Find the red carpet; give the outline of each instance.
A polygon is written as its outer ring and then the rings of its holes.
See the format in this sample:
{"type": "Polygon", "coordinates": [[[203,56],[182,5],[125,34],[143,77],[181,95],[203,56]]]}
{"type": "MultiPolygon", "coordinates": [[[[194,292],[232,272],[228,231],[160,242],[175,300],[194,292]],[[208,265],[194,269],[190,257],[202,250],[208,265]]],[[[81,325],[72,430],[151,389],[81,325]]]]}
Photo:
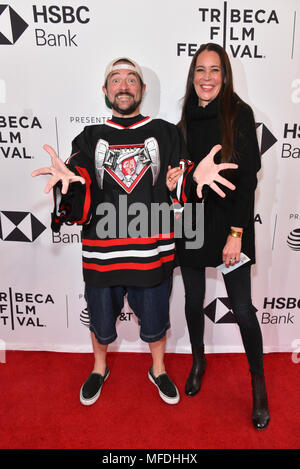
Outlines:
{"type": "Polygon", "coordinates": [[[0,448],[5,449],[73,449],[103,449],[256,449],[298,449],[300,442],[299,428],[300,420],[300,364],[292,363],[291,354],[265,354],[265,365],[271,420],[269,427],[263,431],[254,430],[251,423],[251,399],[250,376],[244,354],[207,354],[208,363],[201,392],[191,399],[184,395],[184,383],[190,367],[190,356],[182,354],[166,354],[167,370],[177,384],[181,397],[180,403],[171,407],[160,400],[155,387],[148,379],[147,372],[151,364],[150,354],[110,353],[107,358],[111,373],[103,388],[100,398],[92,407],[83,407],[79,401],[79,389],[89,373],[93,363],[92,355],[45,352],[6,352],[6,363],[0,363],[1,391],[0,414],[0,448]]]}

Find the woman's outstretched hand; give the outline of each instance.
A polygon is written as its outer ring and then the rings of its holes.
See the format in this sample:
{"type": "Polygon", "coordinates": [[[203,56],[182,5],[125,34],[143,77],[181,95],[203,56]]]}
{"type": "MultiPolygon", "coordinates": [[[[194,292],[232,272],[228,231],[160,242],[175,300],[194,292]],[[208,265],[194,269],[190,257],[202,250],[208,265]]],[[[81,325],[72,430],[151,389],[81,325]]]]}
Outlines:
{"type": "Polygon", "coordinates": [[[41,175],[50,174],[52,176],[49,181],[44,190],[45,193],[49,193],[52,188],[60,181],[62,182],[62,194],[66,194],[68,190],[70,183],[77,181],[79,181],[83,184],[85,184],[85,180],[81,177],[76,175],[71,171],[67,167],[63,162],[58,156],[55,151],[52,147],[48,145],[44,145],[43,147],[51,157],[51,166],[38,169],[32,172],[31,174],[33,177],[41,175]]]}
{"type": "Polygon", "coordinates": [[[232,163],[227,163],[215,164],[214,159],[215,154],[222,149],[221,145],[215,145],[211,150],[209,154],[199,163],[194,173],[193,177],[197,185],[197,194],[199,198],[202,198],[202,189],[205,184],[209,185],[218,195],[224,198],[226,195],[218,186],[215,182],[218,182],[225,186],[231,190],[235,190],[235,186],[225,178],[219,175],[219,172],[226,169],[237,169],[239,165],[232,163]]]}

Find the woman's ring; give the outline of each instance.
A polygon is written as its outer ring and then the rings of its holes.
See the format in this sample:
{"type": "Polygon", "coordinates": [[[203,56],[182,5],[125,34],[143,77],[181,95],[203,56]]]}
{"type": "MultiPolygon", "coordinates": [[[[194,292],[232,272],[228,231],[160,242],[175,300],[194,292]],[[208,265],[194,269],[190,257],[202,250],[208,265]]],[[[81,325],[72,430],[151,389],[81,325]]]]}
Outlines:
{"type": "Polygon", "coordinates": [[[236,259],[236,257],[232,258],[230,258],[230,262],[234,262],[236,259]]]}
{"type": "Polygon", "coordinates": [[[171,183],[172,179],[169,175],[168,179],[171,183]]]}

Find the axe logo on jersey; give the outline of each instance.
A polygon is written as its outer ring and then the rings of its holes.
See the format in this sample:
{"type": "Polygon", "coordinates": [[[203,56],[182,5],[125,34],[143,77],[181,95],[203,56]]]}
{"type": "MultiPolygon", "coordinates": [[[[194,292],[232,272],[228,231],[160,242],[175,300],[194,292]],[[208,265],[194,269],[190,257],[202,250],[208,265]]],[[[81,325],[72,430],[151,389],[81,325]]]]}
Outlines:
{"type": "Polygon", "coordinates": [[[140,181],[148,169],[151,168],[153,179],[153,185],[155,184],[160,170],[160,162],[159,149],[157,140],[153,137],[147,139],[141,144],[117,145],[110,146],[108,142],[102,139],[98,141],[95,154],[97,180],[100,188],[103,187],[104,170],[122,187],[127,194],[130,194],[140,181]]]}

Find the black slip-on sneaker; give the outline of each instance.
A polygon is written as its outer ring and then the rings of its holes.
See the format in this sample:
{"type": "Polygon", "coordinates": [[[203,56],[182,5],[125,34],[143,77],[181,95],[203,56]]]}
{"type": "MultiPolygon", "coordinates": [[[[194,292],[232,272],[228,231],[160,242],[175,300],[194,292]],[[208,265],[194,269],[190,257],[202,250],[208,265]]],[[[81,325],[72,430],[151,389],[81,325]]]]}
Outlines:
{"type": "Polygon", "coordinates": [[[88,406],[93,404],[96,402],[100,395],[103,384],[109,375],[109,369],[107,365],[104,376],[100,374],[96,373],[91,373],[90,375],[81,388],[80,393],[80,400],[81,404],[88,406]]]}
{"type": "Polygon", "coordinates": [[[167,373],[163,373],[157,377],[153,375],[152,365],[148,373],[148,376],[151,382],[157,386],[161,399],[165,402],[169,404],[176,404],[179,402],[180,398],[178,390],[174,383],[171,380],[167,373]]]}

